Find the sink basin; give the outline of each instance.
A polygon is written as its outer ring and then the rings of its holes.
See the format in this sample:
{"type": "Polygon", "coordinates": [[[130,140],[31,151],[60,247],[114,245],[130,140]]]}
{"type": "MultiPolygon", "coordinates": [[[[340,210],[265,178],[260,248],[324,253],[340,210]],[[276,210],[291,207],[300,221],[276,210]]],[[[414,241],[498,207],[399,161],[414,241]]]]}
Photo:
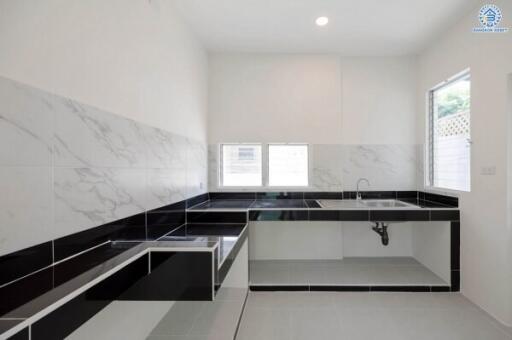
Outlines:
{"type": "Polygon", "coordinates": [[[394,209],[415,208],[419,208],[415,205],[392,199],[385,199],[381,200],[377,199],[378,200],[317,200],[317,202],[322,208],[331,209],[367,209],[371,208],[384,209],[394,209]]]}
{"type": "Polygon", "coordinates": [[[412,204],[400,201],[391,199],[386,199],[384,200],[363,200],[363,202],[367,207],[372,208],[416,208],[418,207],[412,204]]]}
{"type": "Polygon", "coordinates": [[[322,208],[331,209],[365,209],[369,208],[362,202],[364,201],[352,200],[317,200],[317,202],[322,208]]]}

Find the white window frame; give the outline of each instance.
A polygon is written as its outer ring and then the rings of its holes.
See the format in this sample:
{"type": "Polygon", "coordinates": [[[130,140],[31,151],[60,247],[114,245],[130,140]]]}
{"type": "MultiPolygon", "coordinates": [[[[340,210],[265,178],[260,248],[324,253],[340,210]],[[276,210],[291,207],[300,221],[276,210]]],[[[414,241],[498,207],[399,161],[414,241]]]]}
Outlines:
{"type": "Polygon", "coordinates": [[[273,190],[300,190],[311,187],[312,161],[311,163],[312,149],[310,143],[220,143],[217,152],[219,161],[218,164],[217,169],[219,188],[226,189],[241,189],[248,188],[246,189],[257,188],[270,188],[273,190]],[[223,182],[223,154],[222,150],[224,145],[243,145],[254,146],[256,145],[261,146],[262,158],[262,185],[256,186],[251,186],[247,185],[243,186],[225,186],[223,182]],[[306,146],[308,155],[307,159],[308,167],[307,165],[308,175],[307,179],[308,183],[306,186],[269,186],[269,149],[270,145],[297,145],[306,146]]]}
{"type": "Polygon", "coordinates": [[[311,178],[311,152],[310,144],[306,143],[267,143],[265,149],[265,159],[266,161],[264,165],[266,170],[264,180],[265,178],[265,187],[279,190],[280,189],[299,189],[310,188],[311,178]],[[269,183],[270,172],[269,161],[269,150],[270,146],[306,146],[307,150],[307,185],[303,186],[271,186],[269,183]]]}
{"type": "Polygon", "coordinates": [[[231,188],[235,189],[238,188],[261,188],[265,185],[264,178],[264,160],[265,156],[264,149],[264,145],[261,143],[219,143],[218,156],[219,161],[218,168],[218,179],[219,187],[228,189],[231,188]],[[223,145],[230,145],[253,146],[260,146],[261,150],[262,167],[261,168],[261,185],[249,185],[235,186],[227,185],[229,186],[224,185],[223,172],[223,145]]]}
{"type": "MultiPolygon", "coordinates": [[[[471,78],[471,73],[469,67],[433,87],[426,93],[426,119],[425,158],[424,165],[425,163],[424,184],[426,189],[438,192],[457,194],[467,192],[471,192],[471,183],[472,179],[471,172],[471,150],[472,146],[471,133],[471,103],[470,106],[470,138],[468,141],[468,146],[470,149],[469,161],[470,167],[469,171],[470,183],[469,190],[462,190],[440,187],[433,185],[434,181],[433,146],[434,148],[433,135],[434,122],[433,117],[433,104],[434,92],[442,88],[467,77],[471,78]]],[[[470,94],[470,101],[471,99],[471,92],[470,94]]]]}

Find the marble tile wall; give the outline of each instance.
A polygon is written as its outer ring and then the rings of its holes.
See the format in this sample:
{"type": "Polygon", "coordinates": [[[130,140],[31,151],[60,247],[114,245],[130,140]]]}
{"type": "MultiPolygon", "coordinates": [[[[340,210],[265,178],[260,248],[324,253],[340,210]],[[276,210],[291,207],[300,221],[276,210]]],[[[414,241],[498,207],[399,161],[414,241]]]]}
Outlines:
{"type": "MultiPolygon", "coordinates": [[[[368,178],[371,184],[369,188],[363,187],[362,190],[417,190],[422,182],[423,174],[422,166],[423,162],[422,147],[418,145],[353,145],[331,144],[310,144],[310,185],[307,189],[302,188],[297,190],[304,191],[332,191],[355,190],[357,181],[361,177],[368,178]]],[[[209,176],[209,191],[222,191],[227,189],[219,186],[219,176],[218,172],[219,162],[219,146],[215,144],[208,147],[209,176]]],[[[272,188],[261,188],[261,191],[272,191],[272,188]]],[[[254,191],[254,187],[246,190],[254,191]]],[[[243,190],[243,188],[236,188],[235,190],[243,190]]]]}
{"type": "Polygon", "coordinates": [[[207,188],[207,144],[128,119],[0,77],[0,255],[8,253],[46,241],[179,201],[206,192],[207,188]]]}

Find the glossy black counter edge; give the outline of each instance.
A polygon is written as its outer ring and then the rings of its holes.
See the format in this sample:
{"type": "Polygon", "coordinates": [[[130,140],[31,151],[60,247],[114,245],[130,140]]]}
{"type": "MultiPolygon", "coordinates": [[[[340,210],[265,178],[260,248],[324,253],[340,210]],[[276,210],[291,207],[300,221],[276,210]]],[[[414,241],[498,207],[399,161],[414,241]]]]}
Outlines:
{"type": "Polygon", "coordinates": [[[214,269],[213,252],[173,252],[153,250],[150,253],[150,273],[145,277],[141,279],[134,284],[121,295],[117,300],[140,301],[208,301],[213,300],[213,283],[214,269]]]}
{"type": "Polygon", "coordinates": [[[24,320],[10,320],[0,319],[0,335],[6,332],[22,322],[24,320]]]}
{"type": "Polygon", "coordinates": [[[0,301],[3,301],[0,305],[0,315],[4,315],[13,310],[50,291],[55,288],[92,268],[105,262],[138,244],[133,242],[128,243],[121,243],[117,246],[110,243],[105,244],[93,250],[46,268],[14,282],[1,288],[0,289],[0,301]]]}
{"type": "MultiPolygon", "coordinates": [[[[211,200],[220,199],[254,199],[258,200],[263,199],[348,199],[356,199],[356,191],[338,191],[324,192],[310,191],[298,192],[294,191],[290,192],[238,192],[222,191],[220,192],[210,192],[209,196],[211,200]]],[[[458,199],[457,197],[431,193],[422,191],[362,191],[360,192],[363,199],[412,199],[428,201],[441,204],[447,207],[458,207],[458,199]]]]}
{"type": "Polygon", "coordinates": [[[247,211],[235,211],[231,212],[225,211],[199,211],[187,210],[187,223],[230,223],[245,224],[247,221],[247,211]]]}
{"type": "Polygon", "coordinates": [[[17,251],[0,256],[0,271],[2,275],[0,279],[0,286],[7,283],[25,276],[59,261],[97,246],[109,241],[130,240],[154,240],[166,234],[181,224],[185,224],[186,208],[209,200],[209,194],[205,193],[197,196],[155,209],[144,212],[91,228],[17,251]]]}
{"type": "Polygon", "coordinates": [[[25,328],[13,335],[6,339],[9,340],[29,340],[30,338],[30,332],[28,327],[25,328]]]}
{"type": "Polygon", "coordinates": [[[303,210],[289,210],[283,209],[263,210],[249,210],[249,220],[252,221],[309,221],[309,213],[307,209],[303,210]]]}
{"type": "Polygon", "coordinates": [[[54,246],[55,262],[62,260],[91,248],[112,240],[146,240],[146,218],[145,213],[141,213],[129,217],[69,235],[54,240],[54,246]]]}
{"type": "Polygon", "coordinates": [[[218,278],[215,285],[216,291],[221,286],[237,256],[244,243],[248,239],[249,229],[247,224],[239,236],[233,248],[228,256],[224,261],[222,265],[219,269],[218,278]]]}
{"type": "MultiPolygon", "coordinates": [[[[135,261],[145,249],[143,244],[132,242],[120,242],[113,247],[119,247],[119,251],[112,256],[107,256],[102,262],[96,262],[94,268],[87,264],[80,264],[82,257],[90,256],[88,253],[72,258],[35,274],[44,273],[48,272],[49,289],[41,292],[41,294],[23,302],[23,304],[2,315],[1,318],[19,318],[26,319],[45,309],[65,297],[96,280],[106,273],[125,263],[128,264],[132,261],[135,261]],[[72,272],[68,280],[64,281],[63,276],[59,285],[53,285],[54,273],[62,272],[61,275],[69,275],[68,269],[71,268],[72,272]],[[85,270],[80,272],[75,267],[80,267],[85,265],[85,270]],[[58,269],[54,270],[57,266],[64,266],[63,270],[58,269]]],[[[30,277],[26,277],[27,283],[21,287],[29,291],[37,286],[40,282],[36,281],[32,282],[30,277]]],[[[102,252],[101,248],[96,248],[89,253],[102,252]]],[[[102,255],[97,256],[93,255],[94,260],[98,260],[102,255]]]]}
{"type": "Polygon", "coordinates": [[[171,231],[186,223],[186,201],[181,201],[176,203],[155,209],[146,212],[146,218],[147,240],[155,240],[165,235],[171,231]]]}
{"type": "Polygon", "coordinates": [[[54,340],[62,339],[66,337],[113,301],[119,298],[124,291],[125,291],[138,280],[146,276],[148,272],[148,254],[146,254],[92,287],[32,324],[31,327],[31,340],[54,340]]]}
{"type": "Polygon", "coordinates": [[[0,257],[0,273],[2,274],[0,280],[0,286],[26,275],[46,267],[53,263],[52,246],[52,242],[46,242],[41,244],[20,250],[0,257]]]}
{"type": "MultiPolygon", "coordinates": [[[[91,270],[70,282],[66,283],[1,317],[0,321],[11,319],[27,319],[66,296],[72,293],[123,263],[129,262],[105,278],[101,279],[85,292],[65,303],[32,324],[32,335],[36,331],[40,332],[35,339],[59,339],[63,334],[67,335],[86,321],[114,299],[122,300],[163,301],[194,300],[213,300],[214,284],[212,280],[212,270],[214,262],[212,257],[215,252],[209,251],[190,251],[170,252],[156,249],[149,245],[150,249],[149,254],[141,253],[146,250],[143,246],[129,248],[118,257],[91,270]],[[150,289],[130,289],[140,281],[150,284],[150,289]],[[54,329],[57,324],[64,320],[66,324],[60,329],[54,329]],[[140,268],[135,272],[140,274],[134,275],[133,267],[140,268]],[[68,315],[72,315],[73,320],[67,320],[68,315]],[[175,275],[176,271],[180,271],[183,275],[175,275]],[[202,259],[201,263],[193,260],[202,259]],[[149,262],[150,255],[153,262],[149,262]],[[43,325],[38,329],[38,325],[43,325]]],[[[9,329],[18,325],[15,323],[6,325],[9,329]]],[[[4,328],[0,335],[8,330],[4,328]]]]}

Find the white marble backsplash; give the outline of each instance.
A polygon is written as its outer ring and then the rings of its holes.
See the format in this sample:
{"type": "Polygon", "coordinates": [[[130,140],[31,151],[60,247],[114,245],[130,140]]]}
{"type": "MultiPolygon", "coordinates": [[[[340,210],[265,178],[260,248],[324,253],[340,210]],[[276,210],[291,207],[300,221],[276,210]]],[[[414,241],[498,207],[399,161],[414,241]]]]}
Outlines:
{"type": "Polygon", "coordinates": [[[179,201],[207,191],[207,147],[205,143],[136,122],[69,99],[61,97],[0,77],[0,205],[0,255],[139,213],[179,201]]]}
{"type": "MultiPolygon", "coordinates": [[[[307,191],[347,191],[355,190],[358,178],[365,177],[370,181],[370,187],[363,187],[362,190],[416,190],[421,187],[423,173],[422,168],[422,147],[418,145],[357,145],[335,144],[310,144],[310,186],[306,188],[296,188],[292,190],[307,191]]],[[[209,177],[208,181],[210,191],[222,191],[227,189],[219,186],[219,144],[209,145],[209,177]]],[[[260,191],[272,191],[275,189],[262,187],[260,191]]],[[[244,188],[237,188],[232,190],[244,191],[244,188]]],[[[253,187],[245,190],[254,191],[253,187]]]]}

